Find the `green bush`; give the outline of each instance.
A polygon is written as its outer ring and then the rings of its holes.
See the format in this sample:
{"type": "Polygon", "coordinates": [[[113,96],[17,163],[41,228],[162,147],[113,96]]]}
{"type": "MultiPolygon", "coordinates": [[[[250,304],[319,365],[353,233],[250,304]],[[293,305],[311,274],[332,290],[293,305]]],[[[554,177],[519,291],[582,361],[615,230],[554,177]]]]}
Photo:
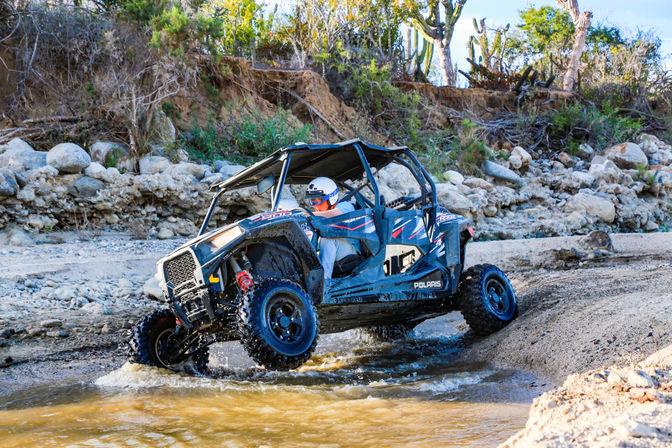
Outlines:
{"type": "Polygon", "coordinates": [[[191,158],[208,163],[212,163],[218,159],[227,159],[242,163],[250,163],[258,160],[268,155],[279,148],[301,141],[308,143],[312,140],[311,125],[303,125],[297,128],[290,120],[291,115],[288,111],[280,109],[277,113],[267,118],[257,111],[247,114],[240,118],[231,118],[229,122],[223,122],[217,126],[211,122],[204,129],[195,124],[192,130],[180,133],[178,142],[178,146],[184,148],[191,158]]]}
{"type": "Polygon", "coordinates": [[[491,158],[490,151],[482,141],[477,138],[477,124],[465,118],[461,123],[460,129],[457,137],[452,142],[448,155],[449,163],[462,174],[478,176],[482,175],[481,167],[485,161],[491,158]]]}
{"type": "Polygon", "coordinates": [[[277,149],[300,141],[308,143],[312,138],[312,127],[306,124],[296,128],[290,120],[291,113],[281,108],[277,113],[268,118],[263,117],[257,110],[238,119],[232,119],[228,125],[228,132],[231,136],[231,143],[241,154],[258,158],[265,157],[277,149]]]}
{"type": "Polygon", "coordinates": [[[641,132],[643,125],[641,121],[621,114],[607,102],[600,107],[575,103],[548,114],[546,118],[550,121],[549,135],[551,139],[557,142],[560,149],[566,149],[571,153],[575,153],[580,143],[587,142],[594,146],[602,148],[633,139],[641,132]]]}

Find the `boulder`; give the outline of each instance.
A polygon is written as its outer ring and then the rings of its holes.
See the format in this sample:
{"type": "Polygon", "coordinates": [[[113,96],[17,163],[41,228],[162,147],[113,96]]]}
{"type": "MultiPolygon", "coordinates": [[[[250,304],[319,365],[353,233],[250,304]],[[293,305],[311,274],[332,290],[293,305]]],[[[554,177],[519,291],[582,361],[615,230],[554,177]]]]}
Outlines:
{"type": "Polygon", "coordinates": [[[163,173],[168,175],[175,176],[181,175],[182,176],[186,175],[194,177],[198,180],[203,179],[205,174],[205,169],[203,165],[200,165],[193,163],[182,162],[177,164],[169,166],[163,173]]]}
{"type": "Polygon", "coordinates": [[[570,174],[570,178],[578,184],[580,188],[584,188],[592,186],[595,181],[595,177],[588,173],[580,171],[575,171],[570,174]]]}
{"type": "Polygon", "coordinates": [[[139,160],[139,166],[141,174],[151,174],[160,173],[168,169],[171,165],[170,161],[167,158],[159,156],[145,156],[139,160]]]}
{"type": "Polygon", "coordinates": [[[615,207],[612,201],[604,197],[582,191],[569,198],[565,206],[565,210],[569,212],[577,211],[598,217],[603,221],[611,224],[615,218],[615,207]]]}
{"type": "Polygon", "coordinates": [[[95,196],[101,190],[105,188],[105,183],[97,179],[83,175],[81,176],[73,183],[68,187],[68,192],[72,195],[78,197],[91,197],[95,196]]]}
{"type": "Polygon", "coordinates": [[[469,215],[470,213],[472,204],[470,200],[460,193],[454,185],[446,183],[441,183],[436,185],[437,193],[437,200],[440,205],[445,207],[451,212],[463,215],[469,215]]]}
{"type": "Polygon", "coordinates": [[[157,238],[160,239],[169,239],[174,237],[175,236],[173,231],[168,228],[164,227],[160,228],[160,229],[157,234],[157,238]]]}
{"type": "Polygon", "coordinates": [[[453,170],[449,170],[445,172],[444,171],[443,175],[446,180],[455,185],[460,185],[462,184],[464,180],[464,176],[459,173],[459,172],[453,170]]]}
{"type": "Polygon", "coordinates": [[[532,160],[532,157],[526,150],[519,146],[515,146],[511,152],[510,157],[514,157],[520,160],[521,164],[523,168],[529,165],[532,160]]]}
{"type": "Polygon", "coordinates": [[[19,183],[18,183],[16,178],[15,171],[9,168],[0,168],[0,197],[12,197],[16,195],[20,189],[19,183]]]}
{"type": "Polygon", "coordinates": [[[568,153],[563,151],[558,154],[558,160],[566,167],[571,167],[573,166],[575,162],[573,157],[569,154],[568,153]]]}
{"type": "Polygon", "coordinates": [[[158,110],[158,113],[154,114],[152,122],[152,133],[153,137],[152,142],[153,146],[160,148],[170,147],[174,145],[176,140],[176,130],[171,120],[162,110],[158,110]]]}
{"type": "Polygon", "coordinates": [[[17,227],[13,227],[5,232],[5,238],[8,245],[15,246],[24,247],[33,245],[33,241],[29,234],[21,229],[17,227]]]}
{"type": "Polygon", "coordinates": [[[672,164],[672,151],[668,150],[661,150],[663,149],[657,151],[650,156],[650,161],[652,165],[668,165],[672,164]]]}
{"type": "Polygon", "coordinates": [[[583,237],[579,240],[579,243],[583,248],[591,250],[600,250],[613,251],[613,243],[610,237],[606,232],[598,230],[594,230],[587,235],[583,237]]]}
{"type": "Polygon", "coordinates": [[[648,160],[646,155],[636,143],[626,142],[610,147],[605,150],[605,157],[614,162],[620,169],[627,169],[636,168],[637,165],[648,165],[648,160]]]}
{"type": "MultiPolygon", "coordinates": [[[[4,167],[11,168],[22,171],[37,169],[46,165],[47,163],[47,153],[33,150],[27,143],[20,141],[22,143],[16,143],[4,151],[0,156],[0,167],[4,167]]],[[[15,139],[11,141],[19,140],[20,139],[15,139]]]]}
{"type": "Polygon", "coordinates": [[[589,174],[599,179],[603,179],[609,181],[616,181],[620,177],[621,171],[613,161],[609,160],[605,157],[601,156],[597,156],[592,159],[591,164],[589,170],[589,174]]]}
{"type": "Polygon", "coordinates": [[[654,135],[646,134],[641,134],[637,140],[640,147],[645,153],[650,155],[655,153],[660,149],[671,149],[669,145],[662,141],[654,135]]]}
{"type": "Polygon", "coordinates": [[[118,161],[124,156],[128,154],[127,148],[122,144],[114,142],[97,141],[89,147],[89,151],[92,161],[100,163],[101,165],[109,167],[113,166],[117,166],[118,161]]]}
{"type": "Polygon", "coordinates": [[[468,178],[463,181],[463,185],[473,189],[478,188],[484,189],[489,192],[494,192],[494,186],[489,182],[480,178],[474,177],[472,178],[468,178]]]}
{"type": "Polygon", "coordinates": [[[9,150],[15,150],[22,151],[35,150],[28,143],[19,138],[14,138],[4,145],[0,145],[0,154],[1,154],[9,150]]]}
{"type": "Polygon", "coordinates": [[[245,167],[241,165],[230,164],[226,164],[228,165],[224,165],[217,171],[224,177],[222,178],[227,179],[237,174],[241,171],[247,167],[245,167]]]}
{"type": "Polygon", "coordinates": [[[579,145],[576,155],[580,158],[584,160],[588,160],[592,158],[595,151],[594,150],[590,145],[586,143],[583,143],[579,145]]]}
{"type": "Polygon", "coordinates": [[[511,168],[518,170],[522,168],[523,163],[521,158],[513,155],[509,157],[508,162],[511,168]]]}
{"type": "Polygon", "coordinates": [[[49,165],[59,170],[60,173],[76,174],[81,172],[90,165],[91,159],[84,149],[73,143],[62,143],[53,147],[47,154],[46,160],[49,165]]]}
{"type": "Polygon", "coordinates": [[[489,160],[486,160],[483,165],[483,171],[487,174],[497,179],[519,184],[523,183],[522,178],[517,174],[511,170],[503,166],[493,162],[489,160]]]}

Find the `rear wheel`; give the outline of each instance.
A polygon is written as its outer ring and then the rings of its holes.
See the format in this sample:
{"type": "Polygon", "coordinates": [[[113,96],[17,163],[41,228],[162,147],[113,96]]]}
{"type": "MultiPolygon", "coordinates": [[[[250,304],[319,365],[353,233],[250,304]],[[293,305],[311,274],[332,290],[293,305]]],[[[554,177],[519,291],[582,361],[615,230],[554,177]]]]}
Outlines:
{"type": "Polygon", "coordinates": [[[266,280],[243,296],[238,311],[238,327],[242,344],[249,355],[259,364],[271,370],[287,370],[299,367],[310,358],[317,344],[319,324],[315,309],[303,289],[295,283],[287,280],[266,280]]]}
{"type": "Polygon", "coordinates": [[[457,294],[457,299],[460,310],[473,332],[479,335],[488,335],[504,327],[516,317],[518,312],[516,296],[514,290],[505,274],[496,266],[485,264],[471,267],[462,274],[457,294]]]}
{"type": "Polygon", "coordinates": [[[175,339],[177,323],[174,315],[169,309],[155,311],[148,315],[139,322],[133,330],[130,342],[129,358],[131,362],[164,368],[176,371],[185,371],[191,373],[204,373],[207,369],[207,365],[209,357],[209,351],[206,347],[188,357],[183,357],[175,360],[175,355],[181,348],[175,339]]]}

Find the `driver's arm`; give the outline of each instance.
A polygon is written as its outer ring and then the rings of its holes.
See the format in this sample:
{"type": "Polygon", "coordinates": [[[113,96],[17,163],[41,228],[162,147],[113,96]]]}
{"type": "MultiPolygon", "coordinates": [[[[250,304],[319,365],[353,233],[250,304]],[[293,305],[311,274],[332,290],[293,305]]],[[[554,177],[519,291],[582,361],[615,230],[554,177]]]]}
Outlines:
{"type": "Polygon", "coordinates": [[[315,217],[316,216],[328,218],[336,216],[343,214],[343,211],[337,208],[335,208],[330,210],[319,212],[314,212],[315,217]]]}

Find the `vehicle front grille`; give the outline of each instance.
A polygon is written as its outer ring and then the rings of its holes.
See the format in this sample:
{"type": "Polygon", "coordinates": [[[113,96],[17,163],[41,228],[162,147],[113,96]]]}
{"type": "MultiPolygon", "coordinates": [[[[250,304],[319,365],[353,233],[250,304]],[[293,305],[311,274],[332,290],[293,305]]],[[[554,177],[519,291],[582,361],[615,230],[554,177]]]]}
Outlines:
{"type": "Polygon", "coordinates": [[[184,252],[184,253],[164,263],[164,269],[167,281],[177,287],[188,281],[193,280],[194,274],[196,267],[195,260],[190,252],[184,252]]]}

